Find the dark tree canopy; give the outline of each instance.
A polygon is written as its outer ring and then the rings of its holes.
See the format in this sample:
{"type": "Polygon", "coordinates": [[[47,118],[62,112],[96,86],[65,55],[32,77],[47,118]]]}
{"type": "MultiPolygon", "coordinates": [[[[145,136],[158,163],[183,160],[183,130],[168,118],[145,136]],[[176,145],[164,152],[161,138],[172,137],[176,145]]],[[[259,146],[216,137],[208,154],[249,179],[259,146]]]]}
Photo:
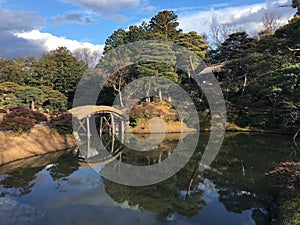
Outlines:
{"type": "Polygon", "coordinates": [[[292,0],[292,6],[293,8],[297,8],[296,16],[297,15],[299,15],[300,17],[300,0],[292,0]]]}

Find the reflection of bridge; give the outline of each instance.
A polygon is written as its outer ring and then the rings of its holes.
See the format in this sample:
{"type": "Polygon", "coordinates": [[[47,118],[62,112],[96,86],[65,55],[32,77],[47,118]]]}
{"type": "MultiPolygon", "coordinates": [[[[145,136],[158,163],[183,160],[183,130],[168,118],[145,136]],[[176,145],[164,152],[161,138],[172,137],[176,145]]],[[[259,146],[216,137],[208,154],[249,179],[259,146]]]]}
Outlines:
{"type": "Polygon", "coordinates": [[[93,156],[99,151],[98,147],[107,149],[109,145],[111,153],[115,152],[115,136],[117,136],[122,143],[124,141],[125,123],[126,123],[123,111],[113,107],[109,106],[101,106],[87,105],[83,106],[76,107],[70,110],[69,111],[77,122],[77,126],[73,127],[74,131],[73,132],[76,139],[79,145],[85,145],[86,152],[84,156],[87,160],[91,155],[91,151],[93,156]],[[109,134],[110,139],[107,141],[106,146],[103,146],[102,138],[105,133],[109,134]],[[100,140],[96,148],[92,148],[92,138],[97,140],[96,136],[99,136],[100,140]],[[95,121],[91,121],[92,118],[95,121]]]}
{"type": "MultiPolygon", "coordinates": [[[[138,151],[132,151],[127,147],[122,144],[125,142],[135,141],[130,138],[125,140],[124,133],[126,128],[125,126],[126,122],[125,113],[122,111],[113,107],[107,106],[98,106],[88,105],[74,108],[69,111],[72,115],[77,125],[73,126],[74,131],[74,135],[78,143],[81,154],[84,158],[84,162],[81,162],[81,166],[86,167],[101,167],[117,159],[121,161],[137,163],[141,161],[148,165],[159,163],[163,160],[171,155],[173,148],[167,148],[165,144],[160,147],[161,135],[165,136],[165,134],[158,134],[147,138],[142,135],[134,135],[133,139],[137,138],[140,140],[146,138],[144,145],[148,143],[151,145],[159,140],[155,148],[149,151],[144,152],[138,151]]],[[[168,134],[168,141],[173,140],[178,141],[187,134],[168,134]]]]}

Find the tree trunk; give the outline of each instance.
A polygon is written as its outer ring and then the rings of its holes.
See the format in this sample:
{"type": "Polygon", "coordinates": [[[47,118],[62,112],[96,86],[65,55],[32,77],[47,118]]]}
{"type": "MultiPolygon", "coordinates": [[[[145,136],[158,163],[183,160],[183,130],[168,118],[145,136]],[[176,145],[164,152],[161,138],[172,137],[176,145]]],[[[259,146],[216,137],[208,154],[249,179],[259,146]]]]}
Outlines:
{"type": "Polygon", "coordinates": [[[32,102],[31,100],[30,105],[31,110],[35,110],[35,104],[33,100],[32,102]]]}
{"type": "Polygon", "coordinates": [[[160,88],[158,88],[158,90],[159,100],[162,101],[163,100],[162,93],[160,88]]]}
{"type": "Polygon", "coordinates": [[[150,84],[148,84],[148,89],[146,91],[146,95],[147,97],[146,101],[149,102],[150,102],[150,95],[149,97],[150,93],[149,95],[150,91],[150,84]]]}
{"type": "Polygon", "coordinates": [[[120,90],[119,95],[120,106],[123,108],[124,107],[123,100],[122,93],[120,90]]]}
{"type": "Polygon", "coordinates": [[[242,96],[244,96],[244,92],[247,84],[247,75],[245,75],[243,86],[242,92],[242,96]]]}

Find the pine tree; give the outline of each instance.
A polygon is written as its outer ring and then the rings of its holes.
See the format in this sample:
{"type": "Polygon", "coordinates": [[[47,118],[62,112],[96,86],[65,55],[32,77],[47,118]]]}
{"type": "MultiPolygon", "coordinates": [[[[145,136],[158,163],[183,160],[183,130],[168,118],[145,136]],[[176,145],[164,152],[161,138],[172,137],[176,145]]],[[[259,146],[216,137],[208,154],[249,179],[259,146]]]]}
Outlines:
{"type": "Polygon", "coordinates": [[[177,18],[178,16],[172,11],[165,10],[160,12],[150,20],[150,26],[152,33],[152,38],[154,39],[167,41],[171,41],[176,39],[176,37],[183,31],[180,29],[178,29],[179,23],[177,22],[177,18]]]}

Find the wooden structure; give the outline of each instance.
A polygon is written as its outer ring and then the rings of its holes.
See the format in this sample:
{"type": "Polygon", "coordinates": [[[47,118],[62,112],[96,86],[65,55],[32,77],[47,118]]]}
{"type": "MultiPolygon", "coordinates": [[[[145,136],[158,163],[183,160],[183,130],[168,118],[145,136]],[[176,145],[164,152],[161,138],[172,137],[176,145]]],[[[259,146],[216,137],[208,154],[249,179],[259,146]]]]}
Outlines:
{"type": "Polygon", "coordinates": [[[110,148],[110,153],[116,152],[115,143],[116,136],[122,142],[124,141],[125,121],[124,115],[123,111],[110,106],[101,106],[87,105],[73,108],[74,109],[69,110],[73,117],[78,122],[78,126],[75,126],[73,133],[77,141],[80,146],[80,150],[85,149],[85,154],[81,152],[86,160],[93,157],[99,153],[101,149],[105,149],[110,148]],[[95,143],[92,143],[92,138],[99,140],[95,136],[99,135],[100,141],[95,147],[95,143]],[[106,142],[104,147],[103,140],[103,134],[108,134],[109,138],[106,142]],[[92,118],[95,121],[91,121],[92,118]]]}

